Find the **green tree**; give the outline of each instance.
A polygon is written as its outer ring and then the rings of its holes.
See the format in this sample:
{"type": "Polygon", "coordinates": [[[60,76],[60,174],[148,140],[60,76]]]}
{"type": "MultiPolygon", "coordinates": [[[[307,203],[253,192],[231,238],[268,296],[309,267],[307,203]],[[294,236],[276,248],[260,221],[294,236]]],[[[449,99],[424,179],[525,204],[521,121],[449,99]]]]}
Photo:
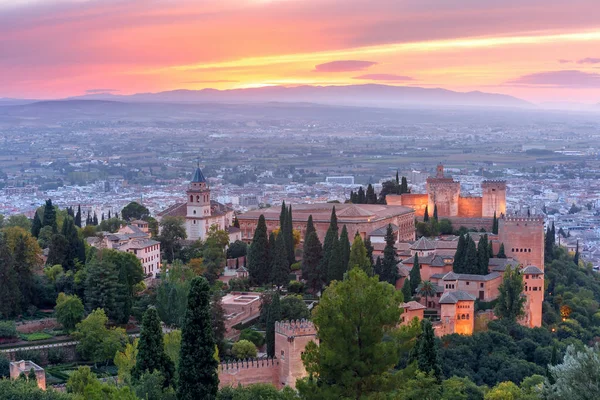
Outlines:
{"type": "Polygon", "coordinates": [[[43,217],[42,226],[51,226],[54,233],[58,233],[58,228],[56,215],[56,211],[52,203],[51,199],[47,199],[45,205],[43,212],[43,217]]]}
{"type": "Polygon", "coordinates": [[[355,236],[351,247],[348,265],[348,269],[359,268],[367,273],[367,275],[372,276],[373,274],[373,270],[370,259],[368,261],[366,249],[362,240],[362,238],[358,232],[355,236]]]}
{"type": "Polygon", "coordinates": [[[224,355],[225,349],[225,336],[226,332],[225,321],[225,311],[222,302],[222,293],[218,290],[214,290],[211,296],[211,320],[213,332],[213,336],[218,348],[219,352],[224,355]]]}
{"type": "Polygon", "coordinates": [[[251,342],[247,340],[241,340],[233,344],[232,351],[235,358],[240,360],[256,358],[257,354],[257,349],[255,345],[251,342]]]}
{"type": "Polygon", "coordinates": [[[47,226],[40,229],[38,236],[37,234],[38,239],[38,243],[41,248],[44,249],[49,247],[53,236],[52,228],[47,226]]]}
{"type": "Polygon", "coordinates": [[[417,365],[419,370],[429,374],[430,373],[439,380],[441,377],[441,371],[433,327],[429,319],[423,319],[421,322],[421,332],[417,339],[412,358],[417,361],[417,365]]]}
{"type": "Polygon", "coordinates": [[[492,226],[492,233],[497,235],[498,233],[499,223],[497,218],[496,211],[494,211],[493,221],[492,226]]]}
{"type": "Polygon", "coordinates": [[[316,232],[314,230],[308,234],[304,244],[304,252],[302,262],[302,278],[307,282],[307,286],[311,289],[312,293],[316,293],[320,291],[323,283],[322,278],[322,273],[320,269],[321,265],[322,265],[323,251],[322,247],[316,232]]]}
{"type": "Polygon", "coordinates": [[[402,287],[402,291],[404,299],[404,302],[408,302],[411,301],[413,293],[412,290],[411,284],[409,279],[405,279],[402,287]]]}
{"type": "Polygon", "coordinates": [[[293,320],[310,319],[310,311],[307,306],[302,297],[298,295],[288,295],[280,301],[281,316],[280,320],[293,320]]]}
{"type": "Polygon", "coordinates": [[[81,211],[81,207],[82,206],[78,205],[77,213],[75,215],[74,222],[76,226],[80,228],[82,227],[81,211]]]}
{"type": "Polygon", "coordinates": [[[269,305],[267,311],[266,330],[266,334],[267,354],[270,358],[275,356],[275,323],[281,319],[281,310],[279,294],[275,292],[272,297],[269,305]]]}
{"type": "Polygon", "coordinates": [[[161,275],[162,279],[156,291],[156,304],[157,310],[161,319],[165,324],[178,327],[182,326],[187,306],[187,299],[190,287],[190,283],[195,275],[191,269],[183,265],[180,261],[176,261],[172,265],[168,273],[163,269],[161,275]]]}
{"type": "Polygon", "coordinates": [[[135,387],[134,385],[135,392],[138,398],[146,400],[175,400],[176,397],[174,389],[166,384],[166,380],[162,373],[155,369],[153,372],[144,372],[137,381],[135,387]]]}
{"type": "Polygon", "coordinates": [[[453,265],[453,271],[456,273],[465,273],[465,267],[464,263],[466,254],[467,246],[467,242],[463,234],[459,235],[459,239],[457,244],[457,248],[454,256],[453,265]]]}
{"type": "Polygon", "coordinates": [[[397,267],[398,261],[396,257],[396,251],[395,244],[396,240],[391,224],[388,224],[386,232],[385,240],[386,244],[383,254],[382,267],[382,275],[380,276],[380,280],[385,281],[395,286],[396,281],[398,278],[398,272],[397,267]]]}
{"type": "Polygon", "coordinates": [[[94,258],[86,265],[85,298],[85,304],[88,312],[99,308],[103,309],[110,318],[120,319],[122,315],[121,305],[117,301],[117,295],[119,290],[118,273],[115,264],[105,259],[99,260],[94,258]]]}
{"type": "Polygon", "coordinates": [[[131,385],[131,372],[136,364],[137,357],[138,351],[138,347],[139,339],[136,338],[132,343],[127,343],[123,351],[118,351],[115,355],[113,361],[115,365],[118,369],[118,378],[119,382],[124,384],[131,385]]]}
{"type": "MultiPolygon", "coordinates": [[[[330,254],[329,262],[327,266],[327,282],[329,283],[334,280],[342,280],[346,271],[348,266],[344,264],[342,257],[342,250],[340,240],[336,238],[331,249],[330,254]]],[[[366,256],[366,249],[365,252],[365,258],[366,256]]]]}
{"type": "Polygon", "coordinates": [[[107,328],[108,318],[103,309],[96,309],[91,313],[82,321],[76,325],[76,330],[73,334],[74,338],[80,342],[77,345],[77,352],[83,358],[97,363],[113,359],[116,353],[124,348],[127,341],[127,336],[125,330],[121,328],[107,328]]]}
{"type": "Polygon", "coordinates": [[[568,345],[562,364],[548,367],[554,379],[554,384],[546,382],[544,386],[544,398],[551,400],[557,399],[581,400],[596,399],[600,391],[600,347],[584,347],[579,351],[572,345],[568,345]]]}
{"type": "Polygon", "coordinates": [[[339,239],[340,243],[340,251],[342,259],[342,264],[348,269],[351,246],[349,240],[349,235],[345,224],[342,228],[339,239]]]}
{"type": "Polygon", "coordinates": [[[430,218],[429,219],[428,206],[425,207],[423,222],[428,222],[430,218]]]}
{"type": "Polygon", "coordinates": [[[580,254],[579,253],[579,245],[577,240],[576,249],[573,259],[573,263],[576,265],[579,265],[580,254]]]}
{"type": "Polygon", "coordinates": [[[527,299],[522,295],[524,287],[524,283],[522,275],[517,267],[513,268],[508,265],[504,273],[503,280],[499,287],[499,294],[497,303],[495,309],[495,315],[502,319],[514,321],[518,318],[524,315],[524,305],[527,299]]]}
{"type": "Polygon", "coordinates": [[[19,287],[18,278],[14,266],[13,258],[4,234],[0,232],[0,282],[3,282],[0,286],[0,314],[4,317],[11,317],[18,314],[21,310],[21,295],[19,287]]]}
{"type": "Polygon", "coordinates": [[[271,255],[271,268],[270,281],[279,288],[285,286],[289,282],[290,266],[286,250],[286,245],[283,232],[280,232],[277,236],[273,253],[271,255]]]}
{"type": "Polygon", "coordinates": [[[282,228],[284,234],[283,238],[289,267],[295,262],[295,243],[293,231],[293,227],[292,206],[290,205],[287,212],[285,222],[282,228]]]}
{"type": "Polygon", "coordinates": [[[413,266],[410,271],[409,276],[411,288],[412,293],[415,293],[421,283],[422,279],[421,280],[420,265],[418,255],[418,253],[415,253],[414,258],[413,266]]]}
{"type": "Polygon", "coordinates": [[[181,330],[176,329],[169,332],[164,335],[164,346],[165,352],[174,364],[175,367],[177,368],[179,364],[181,344],[181,330]]]}
{"type": "Polygon", "coordinates": [[[182,329],[182,337],[179,367],[179,378],[177,390],[177,399],[182,400],[205,399],[210,400],[216,398],[218,389],[219,380],[217,372],[218,362],[214,357],[215,345],[210,318],[210,288],[207,280],[202,277],[197,277],[192,280],[188,300],[188,305],[182,329]]]}
{"type": "Polygon", "coordinates": [[[433,220],[437,222],[438,220],[438,211],[437,204],[434,204],[433,220]]]}
{"type": "Polygon", "coordinates": [[[464,263],[465,269],[464,273],[475,274],[479,273],[479,260],[475,243],[471,236],[467,234],[467,243],[466,250],[465,259],[464,263]]]}
{"type": "Polygon", "coordinates": [[[505,255],[505,250],[504,243],[501,243],[499,249],[498,254],[495,256],[498,258],[507,258],[506,253],[505,255]]]}
{"type": "Polygon", "coordinates": [[[308,219],[305,232],[305,233],[304,241],[305,245],[311,232],[316,232],[316,230],[314,226],[312,214],[310,214],[308,219]]]}
{"type": "Polygon", "coordinates": [[[431,281],[427,280],[422,282],[418,289],[419,296],[420,295],[425,297],[425,303],[428,308],[429,306],[428,299],[435,296],[435,286],[431,281]]]}
{"type": "Polygon", "coordinates": [[[62,266],[66,270],[74,270],[78,262],[81,263],[85,262],[85,245],[83,239],[79,235],[78,230],[71,217],[66,217],[63,222],[61,233],[63,237],[67,240],[67,246],[64,253],[62,266]]]}
{"type": "Polygon", "coordinates": [[[183,218],[177,217],[172,217],[166,216],[160,222],[161,232],[158,238],[161,244],[161,248],[168,263],[172,263],[175,258],[175,252],[179,245],[178,244],[179,241],[187,238],[187,234],[184,226],[184,222],[183,218]]]}
{"type": "Polygon", "coordinates": [[[70,332],[74,330],[77,324],[82,320],[85,315],[85,312],[83,304],[77,295],[67,295],[61,292],[58,296],[56,301],[55,312],[56,318],[66,331],[70,332]]]}
{"type": "Polygon", "coordinates": [[[478,274],[485,275],[489,273],[488,267],[490,255],[489,257],[489,250],[488,246],[492,245],[489,243],[488,245],[488,238],[487,234],[481,236],[477,246],[477,250],[478,264],[479,269],[478,274]]]}
{"type": "Polygon", "coordinates": [[[163,336],[161,324],[157,312],[155,308],[150,308],[144,313],[138,346],[138,351],[136,359],[136,364],[132,371],[132,376],[135,380],[139,380],[143,373],[147,372],[151,373],[158,370],[164,378],[164,387],[171,386],[174,382],[175,367],[173,363],[164,350],[163,336]]]}
{"type": "Polygon", "coordinates": [[[367,190],[366,193],[366,204],[377,204],[377,196],[373,187],[371,184],[368,184],[367,190]]]}
{"type": "Polygon", "coordinates": [[[338,231],[337,218],[334,205],[332,209],[330,220],[330,224],[326,233],[323,244],[323,253],[322,264],[320,269],[322,274],[322,278],[323,282],[328,283],[330,274],[329,275],[328,269],[331,258],[331,255],[334,245],[338,240],[338,231]]]}
{"type": "Polygon", "coordinates": [[[134,201],[128,204],[122,209],[121,214],[122,218],[128,221],[137,220],[141,220],[151,215],[150,214],[149,209],[144,206],[134,201]]]}
{"type": "Polygon", "coordinates": [[[31,229],[31,233],[34,237],[38,238],[41,228],[42,230],[42,222],[37,212],[36,211],[33,220],[31,229]]]}
{"type": "Polygon", "coordinates": [[[399,321],[402,296],[392,285],[379,281],[377,277],[368,277],[364,271],[354,267],[349,273],[347,280],[334,282],[326,289],[320,302],[313,312],[313,320],[318,332],[320,346],[312,342],[308,344],[302,358],[309,375],[308,379],[299,382],[297,387],[301,395],[322,398],[366,398],[374,392],[385,392],[386,373],[397,363],[398,342],[382,339],[396,331],[399,321]]]}
{"type": "Polygon", "coordinates": [[[47,265],[54,265],[59,264],[61,265],[65,264],[65,255],[68,251],[69,241],[61,234],[53,234],[50,240],[48,248],[49,252],[48,251],[47,265]]]}
{"type": "Polygon", "coordinates": [[[143,268],[140,261],[134,254],[127,252],[117,251],[109,249],[103,249],[97,256],[114,265],[118,276],[115,295],[115,300],[119,305],[118,312],[110,313],[109,317],[120,323],[127,323],[132,310],[133,302],[138,284],[142,282],[144,278],[143,268]]]}
{"type": "Polygon", "coordinates": [[[267,230],[266,222],[263,214],[259,218],[258,222],[250,248],[249,247],[248,262],[249,276],[252,283],[258,285],[264,285],[269,281],[270,275],[269,240],[267,230]]]}

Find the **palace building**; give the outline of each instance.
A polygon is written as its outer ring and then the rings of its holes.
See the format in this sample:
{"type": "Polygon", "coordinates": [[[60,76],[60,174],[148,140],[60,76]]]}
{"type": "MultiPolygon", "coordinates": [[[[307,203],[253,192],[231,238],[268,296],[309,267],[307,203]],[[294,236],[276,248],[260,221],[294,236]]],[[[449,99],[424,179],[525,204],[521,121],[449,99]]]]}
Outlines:
{"type": "Polygon", "coordinates": [[[452,177],[445,176],[443,164],[438,164],[436,176],[427,178],[425,194],[408,193],[399,195],[386,195],[386,201],[388,205],[399,205],[413,208],[418,217],[423,217],[426,207],[430,216],[432,216],[436,207],[439,218],[447,218],[456,226],[464,226],[468,228],[477,227],[491,228],[494,213],[498,218],[506,212],[506,181],[485,180],[481,183],[482,197],[461,196],[460,182],[455,181],[452,177]]]}
{"type": "Polygon", "coordinates": [[[157,214],[156,219],[160,222],[161,219],[167,216],[180,217],[185,220],[185,227],[187,235],[187,239],[194,241],[199,239],[205,240],[211,226],[216,225],[218,229],[228,231],[230,235],[230,242],[239,239],[239,231],[233,227],[234,212],[232,208],[217,202],[211,199],[211,192],[204,175],[202,171],[198,165],[186,192],[186,202],[182,202],[176,203],[165,210],[157,214]]]}

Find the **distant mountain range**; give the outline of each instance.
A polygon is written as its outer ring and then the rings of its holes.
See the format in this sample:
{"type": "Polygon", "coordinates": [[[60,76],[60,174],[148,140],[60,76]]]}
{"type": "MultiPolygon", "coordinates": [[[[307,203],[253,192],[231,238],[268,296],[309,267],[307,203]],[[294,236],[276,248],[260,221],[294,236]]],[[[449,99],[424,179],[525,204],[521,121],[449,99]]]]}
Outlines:
{"type": "Polygon", "coordinates": [[[72,97],[68,100],[107,100],[133,102],[191,103],[255,103],[276,102],[313,103],[334,105],[368,106],[393,108],[414,105],[449,106],[508,107],[531,107],[531,103],[509,95],[486,93],[477,91],[471,92],[458,92],[444,89],[370,84],[363,85],[333,86],[304,86],[290,87],[276,86],[257,88],[222,90],[211,89],[193,90],[177,90],[154,93],[142,93],[130,95],[118,95],[107,93],[101,93],[72,97]]]}

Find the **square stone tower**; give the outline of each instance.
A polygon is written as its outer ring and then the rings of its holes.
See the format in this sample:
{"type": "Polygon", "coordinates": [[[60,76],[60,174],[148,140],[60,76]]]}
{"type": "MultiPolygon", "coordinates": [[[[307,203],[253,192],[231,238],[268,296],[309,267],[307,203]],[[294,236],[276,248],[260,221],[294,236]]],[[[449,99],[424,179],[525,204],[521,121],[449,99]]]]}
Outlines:
{"type": "Polygon", "coordinates": [[[10,379],[18,379],[21,373],[25,374],[27,376],[30,372],[31,369],[33,369],[35,373],[38,387],[43,390],[46,390],[46,380],[45,373],[44,369],[31,361],[20,360],[20,361],[10,362],[10,379]]]}
{"type": "Polygon", "coordinates": [[[543,217],[520,217],[505,216],[499,219],[498,241],[504,244],[505,253],[508,258],[513,258],[518,261],[521,265],[526,266],[532,265],[539,268],[542,272],[544,269],[544,222],[543,217]]]}
{"type": "Polygon", "coordinates": [[[295,389],[296,380],[308,376],[301,358],[307,344],[311,341],[315,341],[318,344],[316,337],[316,329],[313,323],[307,320],[299,320],[295,321],[286,321],[276,322],[275,327],[275,355],[279,361],[279,381],[278,383],[281,387],[288,386],[295,389]]]}
{"type": "Polygon", "coordinates": [[[498,218],[506,213],[506,181],[487,180],[482,182],[481,186],[482,190],[482,217],[493,218],[494,212],[498,218]]]}

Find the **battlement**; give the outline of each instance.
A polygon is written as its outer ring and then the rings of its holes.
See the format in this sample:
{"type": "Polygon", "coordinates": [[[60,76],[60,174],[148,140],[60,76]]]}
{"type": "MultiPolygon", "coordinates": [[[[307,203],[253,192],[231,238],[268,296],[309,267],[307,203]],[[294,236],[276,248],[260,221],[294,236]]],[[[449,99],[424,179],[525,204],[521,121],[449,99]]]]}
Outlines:
{"type": "Polygon", "coordinates": [[[285,321],[277,321],[275,324],[275,332],[284,336],[291,338],[299,336],[312,336],[316,335],[316,329],[314,325],[311,321],[304,319],[299,320],[285,321]]]}
{"type": "Polygon", "coordinates": [[[499,220],[507,222],[530,222],[539,223],[543,225],[544,221],[544,217],[542,216],[533,216],[529,217],[523,216],[509,216],[505,215],[499,220]]]}
{"type": "Polygon", "coordinates": [[[221,362],[217,370],[224,373],[229,372],[234,372],[245,369],[270,368],[274,367],[279,365],[279,361],[275,358],[265,358],[259,359],[253,358],[255,359],[238,360],[225,362],[221,362]]]}
{"type": "Polygon", "coordinates": [[[485,180],[481,183],[481,187],[491,185],[489,186],[502,185],[506,186],[506,180],[485,180]]]}

